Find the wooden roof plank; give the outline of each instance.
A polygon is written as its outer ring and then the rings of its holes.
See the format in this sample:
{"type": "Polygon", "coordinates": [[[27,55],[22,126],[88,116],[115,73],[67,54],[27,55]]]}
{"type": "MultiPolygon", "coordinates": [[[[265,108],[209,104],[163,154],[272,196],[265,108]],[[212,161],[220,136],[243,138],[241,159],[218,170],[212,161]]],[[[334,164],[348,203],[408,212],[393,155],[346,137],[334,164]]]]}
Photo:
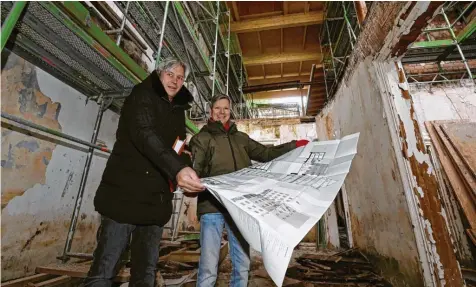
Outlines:
{"type": "Polygon", "coordinates": [[[245,33],[266,30],[284,28],[300,26],[308,25],[321,24],[323,21],[323,11],[313,11],[308,13],[290,14],[250,20],[235,22],[231,24],[231,32],[238,33],[245,33]]]}

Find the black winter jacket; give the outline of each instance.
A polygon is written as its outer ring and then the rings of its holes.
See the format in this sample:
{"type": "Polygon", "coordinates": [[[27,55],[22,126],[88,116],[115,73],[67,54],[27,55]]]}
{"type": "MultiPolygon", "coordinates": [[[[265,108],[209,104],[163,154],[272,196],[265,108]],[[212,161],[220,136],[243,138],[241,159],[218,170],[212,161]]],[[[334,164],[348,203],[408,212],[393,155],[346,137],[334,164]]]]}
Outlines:
{"type": "Polygon", "coordinates": [[[142,83],[135,86],[123,105],[116,134],[116,142],[109,158],[94,200],[95,209],[101,214],[118,222],[140,225],[165,225],[170,218],[172,211],[172,201],[173,195],[170,191],[169,180],[175,183],[177,173],[192,162],[187,163],[186,155],[180,156],[171,148],[177,137],[185,141],[185,112],[193,98],[189,91],[183,86],[171,103],[158,75],[154,70],[142,83]]]}

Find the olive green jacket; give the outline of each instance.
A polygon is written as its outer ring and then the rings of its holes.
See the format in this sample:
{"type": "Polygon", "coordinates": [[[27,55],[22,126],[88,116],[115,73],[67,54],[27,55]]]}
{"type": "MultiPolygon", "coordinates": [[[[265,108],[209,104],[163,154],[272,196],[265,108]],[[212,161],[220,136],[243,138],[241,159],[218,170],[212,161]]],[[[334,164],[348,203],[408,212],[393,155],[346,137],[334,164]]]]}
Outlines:
{"type": "MultiPolygon", "coordinates": [[[[292,141],[281,145],[269,147],[263,145],[253,140],[245,133],[239,131],[234,123],[230,123],[230,127],[227,132],[221,122],[211,122],[211,121],[201,129],[199,133],[192,137],[190,144],[193,157],[193,166],[199,177],[210,177],[229,173],[251,166],[251,160],[262,162],[266,162],[276,158],[292,150],[296,147],[296,142],[292,141]]],[[[226,209],[207,191],[198,194],[198,202],[197,211],[199,218],[202,214],[220,212],[227,213],[226,209]]]]}

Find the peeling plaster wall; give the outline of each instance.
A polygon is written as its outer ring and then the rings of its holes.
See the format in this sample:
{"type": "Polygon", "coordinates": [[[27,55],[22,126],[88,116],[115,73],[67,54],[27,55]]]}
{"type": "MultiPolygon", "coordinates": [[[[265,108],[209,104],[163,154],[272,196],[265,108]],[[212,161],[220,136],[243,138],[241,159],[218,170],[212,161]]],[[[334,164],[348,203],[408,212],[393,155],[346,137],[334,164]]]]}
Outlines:
{"type": "Polygon", "coordinates": [[[436,120],[468,120],[476,123],[476,94],[474,84],[470,81],[464,81],[461,83],[450,83],[433,86],[428,84],[420,85],[410,85],[410,93],[413,99],[416,112],[421,130],[425,130],[424,122],[436,120]]]}
{"type": "MultiPolygon", "coordinates": [[[[7,123],[2,119],[2,212],[1,216],[2,266],[2,281],[20,277],[33,273],[36,266],[57,262],[56,257],[62,253],[87,152],[85,147],[41,133],[30,132],[7,123]]],[[[97,103],[90,101],[86,104],[86,97],[60,81],[14,54],[3,51],[2,56],[1,89],[2,111],[48,127],[87,141],[91,138],[98,107],[97,103]]],[[[94,248],[96,232],[99,222],[99,218],[93,207],[93,198],[107,160],[107,155],[98,152],[93,159],[86,188],[78,226],[73,243],[72,252],[92,252],[94,248]]],[[[106,143],[109,148],[113,146],[119,116],[111,111],[105,111],[98,138],[106,143]]]]}
{"type": "MultiPolygon", "coordinates": [[[[426,145],[430,144],[429,136],[424,125],[425,121],[444,120],[464,120],[476,122],[476,94],[474,85],[471,81],[467,80],[460,83],[448,83],[436,85],[422,84],[424,85],[410,85],[410,94],[413,100],[416,115],[423,138],[426,145]]],[[[445,208],[448,224],[451,228],[454,245],[457,251],[458,257],[462,265],[474,267],[476,264],[472,253],[473,245],[466,235],[463,220],[462,211],[455,197],[454,192],[450,186],[446,184],[444,180],[440,180],[440,196],[445,208]]],[[[435,168],[444,174],[439,164],[435,164],[435,168]]],[[[436,152],[433,153],[436,158],[436,152]]]]}
{"type": "Polygon", "coordinates": [[[358,152],[353,161],[351,169],[345,181],[346,191],[349,205],[351,228],[354,245],[366,253],[381,272],[394,286],[423,286],[423,281],[414,234],[404,193],[404,188],[400,177],[387,121],[384,115],[384,110],[380,95],[371,66],[371,60],[362,61],[354,70],[352,77],[341,86],[332,102],[316,118],[318,137],[324,140],[338,138],[354,133],[360,132],[358,152]]]}

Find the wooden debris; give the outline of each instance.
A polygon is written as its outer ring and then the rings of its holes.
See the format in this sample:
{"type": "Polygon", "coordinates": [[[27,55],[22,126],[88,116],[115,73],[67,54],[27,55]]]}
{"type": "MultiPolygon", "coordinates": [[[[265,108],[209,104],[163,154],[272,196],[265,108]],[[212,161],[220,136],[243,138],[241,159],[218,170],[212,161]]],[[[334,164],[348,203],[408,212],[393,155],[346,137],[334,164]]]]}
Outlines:
{"type": "Polygon", "coordinates": [[[371,265],[360,251],[355,249],[350,249],[345,251],[336,253],[333,255],[305,254],[295,259],[298,265],[294,265],[288,269],[286,276],[305,282],[309,282],[321,284],[325,286],[331,285],[340,286],[365,286],[368,284],[372,286],[390,286],[378,274],[374,273],[371,265]],[[342,254],[348,254],[345,256],[342,254]]]}
{"type": "Polygon", "coordinates": [[[3,287],[22,287],[26,286],[30,283],[34,283],[39,282],[53,278],[56,276],[49,274],[36,274],[31,276],[30,276],[13,280],[5,282],[4,282],[0,285],[3,287]]]}
{"type": "Polygon", "coordinates": [[[37,283],[30,282],[28,285],[30,287],[50,287],[60,285],[70,281],[71,279],[71,277],[66,275],[62,275],[64,276],[61,276],[44,281],[37,283]]]}
{"type": "MultiPolygon", "coordinates": [[[[57,275],[65,275],[70,277],[81,278],[86,278],[90,268],[90,264],[72,263],[62,263],[60,264],[53,264],[45,266],[41,266],[36,268],[36,273],[43,273],[57,275]]],[[[114,281],[117,282],[128,282],[130,277],[129,268],[123,268],[115,278],[114,281]]]]}

